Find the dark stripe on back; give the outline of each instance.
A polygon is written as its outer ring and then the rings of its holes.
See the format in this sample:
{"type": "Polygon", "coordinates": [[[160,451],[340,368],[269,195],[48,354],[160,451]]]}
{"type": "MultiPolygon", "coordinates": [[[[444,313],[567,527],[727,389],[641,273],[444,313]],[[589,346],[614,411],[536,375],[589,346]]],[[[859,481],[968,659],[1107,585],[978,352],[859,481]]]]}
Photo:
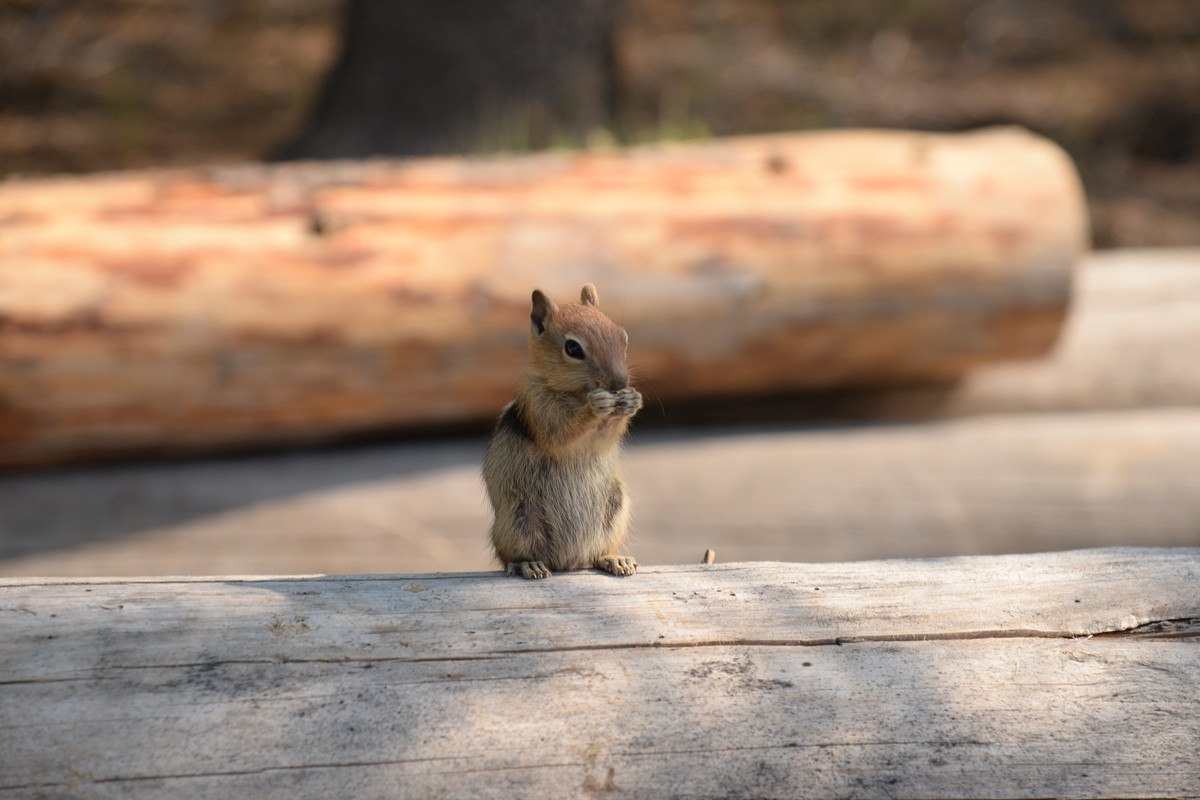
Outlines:
{"type": "Polygon", "coordinates": [[[497,426],[497,430],[503,430],[511,432],[524,439],[533,440],[533,435],[524,414],[520,408],[518,401],[513,401],[504,411],[497,426]]]}

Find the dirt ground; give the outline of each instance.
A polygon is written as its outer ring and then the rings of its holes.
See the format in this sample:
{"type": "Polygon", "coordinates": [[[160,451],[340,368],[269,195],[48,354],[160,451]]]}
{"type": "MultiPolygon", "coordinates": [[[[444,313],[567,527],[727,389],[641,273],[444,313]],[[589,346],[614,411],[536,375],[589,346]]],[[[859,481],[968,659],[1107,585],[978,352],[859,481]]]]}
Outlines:
{"type": "MultiPolygon", "coordinates": [[[[1097,247],[1200,245],[1200,7],[1190,0],[1040,2],[1033,0],[856,0],[840,3],[798,3],[775,0],[624,0],[615,37],[620,93],[613,134],[626,141],[796,129],[877,126],[954,130],[1004,123],[1021,124],[1055,139],[1075,157],[1088,192],[1097,247]]],[[[251,160],[266,157],[305,124],[339,48],[343,0],[15,0],[0,5],[0,175],[72,172],[251,160]]]]}

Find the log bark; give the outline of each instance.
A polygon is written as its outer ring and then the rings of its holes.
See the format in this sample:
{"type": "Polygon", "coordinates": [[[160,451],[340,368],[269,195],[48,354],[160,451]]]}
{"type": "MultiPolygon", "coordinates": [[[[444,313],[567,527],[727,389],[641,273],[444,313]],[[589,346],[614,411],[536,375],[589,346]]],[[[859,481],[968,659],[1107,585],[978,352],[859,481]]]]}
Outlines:
{"type": "Polygon", "coordinates": [[[490,418],[511,397],[525,356],[528,296],[535,285],[566,301],[588,280],[599,285],[602,305],[631,332],[630,362],[652,402],[688,397],[950,379],[983,362],[1042,355],[1057,336],[1068,298],[1071,268],[1086,245],[1085,210],[1077,176],[1061,149],[1024,131],[1005,129],[962,135],[861,131],[751,138],[614,151],[483,159],[299,165],[118,174],[81,179],[6,182],[0,190],[0,465],[27,464],[116,454],[312,440],[382,429],[490,418]]]}
{"type": "Polygon", "coordinates": [[[1200,663],[1200,550],[1142,548],[994,557],[817,565],[768,563],[658,568],[625,580],[590,572],[558,575],[538,585],[495,575],[0,581],[0,797],[532,797],[607,795],[618,797],[1193,797],[1200,793],[1200,697],[1194,686],[1200,663]]]}

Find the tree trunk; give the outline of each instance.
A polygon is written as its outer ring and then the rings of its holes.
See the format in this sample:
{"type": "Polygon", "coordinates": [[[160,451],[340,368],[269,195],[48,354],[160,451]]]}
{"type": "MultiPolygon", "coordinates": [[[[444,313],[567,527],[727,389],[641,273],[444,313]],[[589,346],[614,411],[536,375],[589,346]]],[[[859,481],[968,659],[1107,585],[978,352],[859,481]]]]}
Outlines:
{"type": "Polygon", "coordinates": [[[613,9],[610,0],[575,0],[565,3],[518,0],[496,3],[485,0],[350,0],[343,51],[329,78],[311,125],[277,154],[281,158],[359,158],[382,154],[407,155],[551,146],[563,142],[580,143],[592,129],[610,124],[610,104],[615,85],[612,50],[613,9]]]}
{"type": "Polygon", "coordinates": [[[587,280],[599,286],[601,306],[629,330],[635,379],[654,406],[685,398],[950,379],[985,361],[1039,356],[1052,345],[1065,312],[1072,266],[1086,246],[1086,220],[1078,179],[1066,155],[1047,141],[1013,129],[963,135],[859,131],[737,139],[616,151],[466,160],[322,164],[117,174],[68,180],[9,181],[0,191],[0,464],[24,464],[129,452],[176,451],[261,443],[306,441],[384,428],[476,421],[493,416],[512,395],[525,357],[530,292],[536,285],[560,301],[573,301],[587,280]]]}

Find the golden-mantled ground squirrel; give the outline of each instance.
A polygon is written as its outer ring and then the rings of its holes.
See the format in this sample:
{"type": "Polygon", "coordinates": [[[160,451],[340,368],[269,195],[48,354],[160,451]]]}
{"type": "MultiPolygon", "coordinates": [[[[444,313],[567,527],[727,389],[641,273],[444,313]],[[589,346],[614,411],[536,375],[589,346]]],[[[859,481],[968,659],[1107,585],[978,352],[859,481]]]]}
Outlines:
{"type": "Polygon", "coordinates": [[[504,410],[484,458],[483,472],[494,515],[491,535],[496,554],[509,573],[533,579],[548,577],[552,571],[594,567],[621,576],[634,574],[638,565],[633,557],[618,554],[628,532],[630,507],[619,468],[620,445],[632,415],[643,406],[640,393],[630,386],[625,359],[628,334],[600,311],[596,288],[589,283],[582,288],[580,304],[555,305],[539,290],[533,291],[530,344],[532,357],[515,399],[504,410]]]}

